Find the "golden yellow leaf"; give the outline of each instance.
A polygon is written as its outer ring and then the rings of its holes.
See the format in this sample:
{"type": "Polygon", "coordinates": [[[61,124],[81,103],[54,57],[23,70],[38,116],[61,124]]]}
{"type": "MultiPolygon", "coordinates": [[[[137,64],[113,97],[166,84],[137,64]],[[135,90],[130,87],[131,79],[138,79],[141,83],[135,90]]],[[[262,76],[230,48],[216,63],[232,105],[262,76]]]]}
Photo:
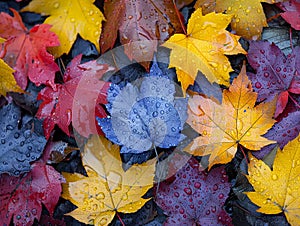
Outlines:
{"type": "Polygon", "coordinates": [[[151,161],[138,165],[131,166],[125,173],[122,167],[122,162],[120,156],[118,145],[112,145],[107,139],[95,135],[87,142],[82,158],[83,164],[87,172],[88,177],[78,174],[63,173],[67,183],[63,185],[63,192],[62,197],[69,200],[77,206],[78,208],[68,214],[78,220],[87,224],[104,225],[108,225],[116,214],[116,211],[124,213],[133,213],[140,209],[149,199],[140,198],[153,186],[153,182],[155,167],[155,162],[151,161]]]}
{"type": "Polygon", "coordinates": [[[45,24],[49,24],[53,25],[51,31],[55,32],[59,38],[61,44],[59,47],[55,47],[51,48],[51,52],[57,57],[58,57],[65,53],[67,54],[70,50],[72,46],[75,41],[78,33],[84,39],[91,41],[96,47],[98,51],[100,51],[99,40],[101,32],[102,22],[104,19],[102,12],[92,3],[96,0],[56,0],[52,1],[48,0],[32,0],[30,4],[21,10],[22,12],[26,11],[30,11],[43,14],[41,15],[50,15],[44,22],[45,24]]]}
{"type": "MultiPolygon", "coordinates": [[[[6,93],[9,92],[24,92],[17,84],[15,79],[13,75],[14,70],[1,59],[0,60],[0,95],[6,96],[6,93]]],[[[0,38],[0,43],[3,43],[5,40],[6,39],[0,38]]]]}
{"type": "Polygon", "coordinates": [[[260,207],[257,211],[262,213],[271,214],[277,214],[283,212],[285,215],[289,223],[293,226],[300,226],[300,191],[299,187],[300,181],[300,135],[285,146],[282,151],[278,150],[273,165],[272,170],[262,161],[250,156],[250,163],[248,167],[248,179],[255,191],[253,192],[245,192],[251,201],[260,207]]]}
{"type": "Polygon", "coordinates": [[[162,45],[171,49],[169,68],[170,67],[176,67],[177,71],[180,71],[178,78],[182,85],[183,92],[185,93],[186,88],[191,84],[193,84],[199,70],[204,74],[211,83],[216,82],[228,86],[229,84],[229,73],[232,69],[229,61],[225,54],[229,55],[241,53],[246,53],[238,42],[239,36],[234,35],[225,30],[231,20],[232,16],[229,15],[212,13],[203,16],[201,9],[197,9],[190,17],[187,28],[187,34],[175,34],[166,42],[162,45]]]}
{"type": "Polygon", "coordinates": [[[262,136],[272,127],[275,121],[272,117],[274,115],[276,99],[269,103],[262,103],[256,106],[257,93],[253,92],[251,84],[246,74],[245,65],[240,74],[233,82],[229,89],[223,91],[222,105],[212,100],[199,95],[195,95],[190,98],[188,104],[188,117],[187,122],[195,130],[202,135],[193,140],[184,150],[194,155],[202,156],[209,155],[209,169],[215,164],[230,162],[235,155],[239,144],[250,150],[259,150],[264,146],[275,142],[267,139],[262,136]]]}
{"type": "Polygon", "coordinates": [[[266,19],[261,2],[265,2],[271,4],[272,4],[284,1],[285,0],[250,0],[252,1],[242,0],[237,1],[235,0],[198,0],[195,5],[195,8],[202,7],[204,13],[207,13],[215,11],[218,12],[226,12],[227,14],[234,15],[231,23],[231,27],[233,31],[234,31],[239,35],[245,38],[250,39],[256,40],[260,38],[263,27],[267,27],[267,23],[266,19]]]}

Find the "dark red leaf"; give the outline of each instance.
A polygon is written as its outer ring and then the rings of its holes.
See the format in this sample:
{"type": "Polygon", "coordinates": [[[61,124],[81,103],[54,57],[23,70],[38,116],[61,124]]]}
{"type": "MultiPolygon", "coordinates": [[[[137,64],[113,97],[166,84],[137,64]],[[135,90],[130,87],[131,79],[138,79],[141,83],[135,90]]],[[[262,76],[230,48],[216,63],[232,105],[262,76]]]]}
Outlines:
{"type": "Polygon", "coordinates": [[[285,12],[280,14],[294,29],[299,30],[300,30],[300,2],[296,0],[290,0],[278,4],[279,8],[280,8],[285,12]]]}
{"type": "MultiPolygon", "coordinates": [[[[223,209],[223,206],[230,190],[230,186],[223,165],[222,167],[214,168],[207,173],[202,169],[200,169],[197,160],[192,157],[185,166],[175,174],[175,179],[171,183],[167,181],[161,182],[155,198],[157,203],[164,211],[168,217],[164,225],[215,225],[213,226],[222,225],[231,225],[231,219],[223,209]]],[[[177,163],[170,162],[172,165],[177,163]]]]}
{"type": "Polygon", "coordinates": [[[248,73],[249,78],[252,82],[254,90],[258,93],[258,101],[268,101],[272,100],[276,96],[278,96],[275,117],[282,113],[286,106],[288,102],[289,97],[289,93],[300,93],[299,72],[299,57],[297,53],[300,49],[299,47],[294,48],[294,52],[286,57],[279,48],[275,44],[271,44],[267,41],[263,41],[255,42],[250,42],[250,46],[247,57],[250,64],[256,71],[256,74],[248,73]]]}
{"type": "Polygon", "coordinates": [[[0,36],[8,40],[4,43],[6,51],[4,59],[11,67],[16,70],[14,74],[18,85],[23,89],[25,89],[27,85],[27,77],[38,86],[42,84],[47,84],[53,87],[55,87],[54,83],[55,73],[59,68],[54,61],[54,57],[47,52],[46,48],[49,47],[59,46],[59,40],[55,33],[50,31],[51,26],[47,24],[35,25],[29,32],[25,27],[19,14],[13,9],[11,9],[15,17],[11,17],[9,14],[3,13],[0,14],[1,19],[0,24],[0,36]]]}
{"type": "Polygon", "coordinates": [[[4,225],[9,225],[12,217],[14,225],[32,225],[35,218],[39,219],[41,215],[42,205],[43,203],[52,216],[55,207],[59,199],[62,190],[61,185],[63,179],[59,173],[55,171],[53,167],[46,165],[42,162],[37,162],[32,165],[32,170],[28,173],[20,177],[15,177],[4,174],[0,175],[0,213],[1,223],[4,225]]]}
{"type": "Polygon", "coordinates": [[[80,135],[87,137],[91,134],[96,134],[99,129],[96,121],[96,115],[99,117],[105,117],[106,113],[101,105],[106,103],[106,93],[109,86],[109,83],[99,80],[106,71],[111,70],[107,65],[99,65],[94,61],[82,64],[80,66],[81,54],[73,59],[67,68],[63,78],[65,83],[61,84],[56,84],[55,89],[48,87],[44,88],[38,95],[38,99],[43,101],[41,104],[37,113],[37,117],[45,119],[44,122],[44,130],[46,138],[48,139],[56,123],[67,135],[70,135],[70,129],[69,127],[71,123],[80,135]]]}

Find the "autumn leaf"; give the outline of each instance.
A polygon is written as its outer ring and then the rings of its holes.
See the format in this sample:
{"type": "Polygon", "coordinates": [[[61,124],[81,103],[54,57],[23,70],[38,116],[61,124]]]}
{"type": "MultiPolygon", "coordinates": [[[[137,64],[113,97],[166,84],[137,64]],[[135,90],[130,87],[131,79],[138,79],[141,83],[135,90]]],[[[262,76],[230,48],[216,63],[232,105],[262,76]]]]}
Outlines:
{"type": "Polygon", "coordinates": [[[30,172],[19,177],[10,176],[7,174],[0,174],[0,211],[1,223],[4,225],[9,225],[13,217],[13,225],[24,225],[28,226],[33,225],[35,218],[39,219],[42,212],[42,203],[50,213],[51,216],[54,212],[55,207],[59,199],[61,191],[61,184],[64,180],[61,176],[52,166],[46,165],[42,162],[37,162],[32,165],[32,169],[30,172]]]}
{"type": "MultiPolygon", "coordinates": [[[[1,59],[0,60],[0,75],[1,77],[0,82],[1,80],[0,87],[0,96],[6,96],[6,93],[9,92],[24,92],[17,84],[15,79],[13,75],[14,70],[1,59]]],[[[0,44],[4,42],[5,40],[1,38],[0,39],[0,44]]]]}
{"type": "Polygon", "coordinates": [[[283,112],[288,102],[291,93],[300,94],[300,77],[298,74],[300,71],[300,60],[298,53],[300,49],[299,47],[295,47],[292,53],[286,56],[283,53],[275,44],[264,41],[251,41],[247,57],[249,63],[256,72],[257,73],[248,73],[249,78],[253,84],[254,91],[258,93],[258,101],[270,101],[276,96],[278,96],[277,101],[275,114],[275,118],[283,112]]]}
{"type": "MultiPolygon", "coordinates": [[[[208,173],[201,167],[196,159],[192,157],[188,161],[173,177],[160,183],[155,196],[155,201],[159,207],[161,207],[168,217],[164,223],[164,225],[219,225],[231,225],[231,219],[223,209],[224,204],[230,190],[230,185],[225,171],[224,166],[215,168],[208,173]]],[[[174,158],[175,161],[170,162],[170,169],[180,161],[175,159],[183,156],[178,155],[174,158]]]]}
{"type": "Polygon", "coordinates": [[[58,57],[65,53],[68,54],[72,46],[75,41],[78,33],[83,39],[91,41],[96,47],[98,51],[100,51],[99,40],[101,32],[102,22],[104,19],[104,17],[100,10],[92,3],[96,0],[57,0],[53,1],[43,0],[32,0],[30,4],[21,10],[22,12],[26,11],[30,11],[44,15],[50,15],[43,23],[52,25],[51,30],[56,33],[59,38],[61,45],[52,49],[51,52],[57,57],[58,57]]]}
{"type": "Polygon", "coordinates": [[[280,15],[296,30],[300,30],[300,2],[296,0],[290,0],[278,4],[279,8],[283,10],[284,12],[280,15]]]}
{"type": "Polygon", "coordinates": [[[247,178],[252,185],[255,191],[246,193],[250,200],[259,207],[258,212],[269,214],[277,214],[283,212],[285,215],[288,221],[292,226],[296,226],[300,225],[300,197],[299,182],[300,178],[299,174],[300,166],[300,136],[299,136],[287,144],[282,151],[278,150],[273,165],[272,170],[262,161],[250,156],[250,163],[248,167],[248,173],[247,178]]]}
{"type": "Polygon", "coordinates": [[[19,86],[23,89],[25,89],[27,85],[27,77],[38,86],[42,84],[46,84],[54,87],[55,72],[60,70],[54,61],[54,57],[46,51],[47,47],[59,46],[59,42],[57,37],[54,33],[49,31],[51,26],[46,24],[36,25],[28,31],[24,25],[20,16],[16,10],[11,9],[15,17],[11,17],[9,14],[3,13],[0,14],[1,19],[0,24],[0,36],[8,40],[3,44],[6,52],[4,59],[8,65],[9,65],[15,70],[14,75],[19,86]]]}
{"type": "Polygon", "coordinates": [[[263,27],[267,27],[268,26],[264,12],[261,3],[263,2],[267,3],[272,4],[284,1],[285,0],[253,0],[249,1],[241,0],[243,1],[229,0],[198,0],[196,4],[195,3],[195,8],[202,7],[205,13],[209,13],[214,11],[217,12],[225,12],[230,15],[234,15],[231,24],[232,29],[236,34],[245,38],[255,40],[260,39],[263,27]]]}
{"type": "Polygon", "coordinates": [[[275,142],[268,139],[262,136],[272,127],[275,121],[272,117],[275,110],[275,101],[260,104],[255,106],[257,95],[252,89],[251,83],[247,77],[244,65],[240,74],[233,82],[229,89],[223,91],[222,105],[216,102],[199,95],[195,95],[189,99],[188,108],[188,117],[187,122],[195,130],[202,135],[193,140],[184,150],[198,156],[202,156],[209,155],[209,169],[215,164],[230,162],[235,155],[238,145],[240,145],[250,150],[256,151],[267,145],[275,142]]]}
{"type": "Polygon", "coordinates": [[[86,224],[103,225],[107,225],[110,223],[117,212],[128,213],[133,213],[140,209],[149,199],[141,197],[153,186],[155,164],[153,161],[138,165],[134,165],[125,172],[122,167],[122,162],[120,156],[118,145],[113,145],[105,138],[94,135],[89,140],[85,146],[84,153],[82,157],[83,164],[87,172],[88,177],[78,174],[63,173],[67,183],[63,185],[63,192],[62,197],[70,201],[78,207],[78,208],[67,214],[86,224]]]}
{"type": "Polygon", "coordinates": [[[183,92],[187,89],[189,85],[193,84],[199,70],[204,74],[211,83],[215,82],[221,84],[228,86],[229,84],[229,74],[232,70],[229,60],[224,54],[231,55],[241,53],[246,53],[238,42],[239,36],[234,35],[225,30],[233,17],[229,15],[212,13],[203,16],[201,9],[197,9],[190,17],[187,28],[187,34],[174,34],[169,40],[162,45],[171,49],[169,68],[170,67],[175,67],[177,72],[178,79],[181,83],[183,92]]]}
{"type": "MultiPolygon", "coordinates": [[[[119,29],[120,40],[124,47],[126,53],[130,60],[136,60],[137,62],[152,61],[154,52],[157,50],[157,45],[168,38],[168,37],[176,32],[181,32],[182,30],[180,23],[174,4],[171,0],[166,0],[162,1],[158,0],[145,0],[141,1],[129,0],[109,0],[104,2],[104,10],[107,20],[104,24],[103,32],[101,42],[102,53],[113,47],[117,36],[117,32],[119,29]]],[[[143,64],[148,70],[149,62],[143,64]]]]}
{"type": "Polygon", "coordinates": [[[55,125],[58,125],[69,137],[70,133],[69,125],[73,122],[74,127],[80,135],[87,137],[91,134],[101,133],[100,128],[96,127],[97,123],[95,117],[105,117],[106,113],[101,104],[106,104],[106,93],[110,83],[99,80],[105,72],[112,69],[106,65],[98,65],[95,60],[84,64],[80,64],[81,59],[81,55],[79,55],[73,59],[63,75],[64,84],[56,84],[55,89],[48,87],[43,88],[38,95],[38,99],[43,101],[40,105],[36,116],[41,119],[45,119],[43,123],[45,136],[48,139],[55,125]]]}

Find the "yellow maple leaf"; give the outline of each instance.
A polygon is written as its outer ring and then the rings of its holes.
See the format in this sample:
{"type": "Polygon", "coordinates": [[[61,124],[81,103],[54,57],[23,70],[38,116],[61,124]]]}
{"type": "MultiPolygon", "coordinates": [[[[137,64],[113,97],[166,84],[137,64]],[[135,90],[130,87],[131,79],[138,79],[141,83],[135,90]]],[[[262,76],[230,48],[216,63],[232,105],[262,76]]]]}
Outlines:
{"type": "Polygon", "coordinates": [[[52,1],[48,0],[32,0],[30,4],[21,10],[22,12],[26,11],[30,11],[43,14],[41,15],[50,15],[44,22],[45,24],[49,24],[53,25],[51,31],[55,32],[59,38],[61,44],[59,47],[55,47],[51,48],[51,52],[57,57],[58,57],[65,53],[67,54],[70,50],[72,46],[75,41],[78,33],[84,39],[91,41],[96,47],[98,51],[100,51],[99,40],[101,32],[102,22],[104,19],[102,12],[92,3],[96,0],[56,0],[52,1]]]}
{"type": "Polygon", "coordinates": [[[300,135],[285,146],[282,151],[278,149],[273,165],[273,170],[261,160],[257,159],[250,155],[250,162],[248,168],[248,173],[247,178],[252,185],[255,191],[253,192],[245,192],[251,201],[260,207],[257,211],[262,213],[271,214],[277,214],[283,212],[285,215],[289,223],[293,226],[300,226],[300,191],[299,187],[300,181],[300,135]]]}
{"type": "Polygon", "coordinates": [[[225,30],[231,20],[232,16],[229,15],[212,13],[203,16],[201,9],[197,9],[190,17],[187,28],[187,34],[175,34],[166,42],[162,45],[171,49],[169,68],[170,67],[175,67],[177,72],[178,78],[182,85],[182,89],[184,93],[188,86],[193,83],[199,70],[204,74],[211,83],[216,82],[228,86],[229,84],[229,73],[232,69],[229,61],[225,54],[229,55],[241,53],[246,53],[238,42],[239,36],[234,35],[225,30]]]}
{"type": "Polygon", "coordinates": [[[88,177],[78,174],[63,173],[67,183],[63,185],[63,192],[62,197],[69,200],[79,208],[68,214],[78,220],[87,224],[104,225],[108,225],[116,214],[116,211],[124,213],[133,213],[140,209],[149,199],[140,198],[153,186],[153,182],[155,167],[155,162],[151,161],[138,165],[134,165],[125,172],[122,167],[122,162],[120,156],[118,145],[112,145],[107,139],[94,135],[86,144],[84,153],[82,158],[83,164],[87,172],[88,177]]]}
{"type": "Polygon", "coordinates": [[[188,117],[187,122],[195,130],[202,135],[194,139],[184,150],[194,155],[202,156],[209,155],[209,169],[215,164],[230,162],[235,155],[239,144],[246,148],[252,150],[259,150],[264,146],[275,142],[267,139],[262,136],[272,127],[275,122],[272,118],[275,110],[275,100],[268,103],[262,103],[256,106],[257,93],[253,92],[251,84],[246,74],[245,65],[240,74],[233,82],[229,89],[223,91],[222,105],[212,100],[199,95],[195,95],[190,98],[188,104],[188,117]]]}
{"type": "MultiPolygon", "coordinates": [[[[24,92],[17,84],[15,79],[13,75],[14,70],[1,59],[0,60],[0,95],[6,96],[6,93],[9,92],[18,92],[22,93],[24,92]]],[[[6,39],[0,38],[0,44],[4,42],[5,40],[6,39]]]]}
{"type": "Polygon", "coordinates": [[[202,7],[204,13],[207,13],[215,11],[218,12],[226,12],[227,14],[234,15],[231,23],[231,27],[233,31],[234,31],[239,35],[245,38],[250,39],[256,40],[260,38],[263,27],[268,26],[264,12],[261,3],[263,2],[267,3],[272,4],[284,1],[285,0],[250,0],[252,1],[242,0],[237,1],[235,0],[198,0],[195,5],[195,8],[202,7]]]}

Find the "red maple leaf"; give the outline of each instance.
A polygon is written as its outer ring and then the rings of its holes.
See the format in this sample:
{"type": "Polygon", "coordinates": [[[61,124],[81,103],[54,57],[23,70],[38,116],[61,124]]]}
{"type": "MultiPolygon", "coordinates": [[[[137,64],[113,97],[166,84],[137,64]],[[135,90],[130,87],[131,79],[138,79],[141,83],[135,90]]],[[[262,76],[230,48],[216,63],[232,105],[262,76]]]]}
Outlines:
{"type": "Polygon", "coordinates": [[[283,10],[284,11],[281,15],[294,29],[299,30],[300,30],[300,2],[296,0],[290,0],[284,2],[278,3],[279,8],[283,10]]]}
{"type": "Polygon", "coordinates": [[[112,69],[106,65],[100,65],[95,61],[93,61],[80,65],[81,55],[79,55],[72,60],[63,77],[64,83],[55,85],[55,88],[50,87],[46,87],[38,94],[38,99],[43,101],[41,104],[37,113],[37,117],[43,119],[45,137],[48,139],[52,130],[56,124],[68,135],[70,135],[70,131],[69,126],[72,120],[72,124],[78,133],[83,136],[87,137],[91,134],[101,133],[100,129],[96,122],[96,116],[101,118],[106,117],[107,114],[101,105],[107,103],[106,94],[110,83],[99,80],[105,72],[112,69]]]}
{"type": "Polygon", "coordinates": [[[12,217],[14,225],[32,225],[35,218],[40,219],[42,208],[42,203],[46,207],[51,216],[59,199],[62,190],[61,187],[63,180],[62,176],[51,166],[47,165],[43,162],[37,162],[32,165],[32,169],[30,172],[19,177],[15,177],[4,174],[0,175],[0,213],[1,223],[4,225],[9,225],[12,217]]]}
{"type": "Polygon", "coordinates": [[[54,57],[45,49],[49,47],[59,46],[59,40],[55,33],[49,31],[51,25],[46,24],[36,25],[28,31],[24,25],[20,16],[16,10],[12,9],[11,10],[15,16],[13,17],[6,13],[0,13],[1,20],[0,23],[0,36],[8,40],[3,45],[6,52],[4,58],[4,60],[15,70],[14,76],[19,86],[23,89],[25,89],[27,85],[27,77],[38,86],[42,84],[47,84],[54,87],[55,72],[60,69],[54,61],[54,57]]]}

